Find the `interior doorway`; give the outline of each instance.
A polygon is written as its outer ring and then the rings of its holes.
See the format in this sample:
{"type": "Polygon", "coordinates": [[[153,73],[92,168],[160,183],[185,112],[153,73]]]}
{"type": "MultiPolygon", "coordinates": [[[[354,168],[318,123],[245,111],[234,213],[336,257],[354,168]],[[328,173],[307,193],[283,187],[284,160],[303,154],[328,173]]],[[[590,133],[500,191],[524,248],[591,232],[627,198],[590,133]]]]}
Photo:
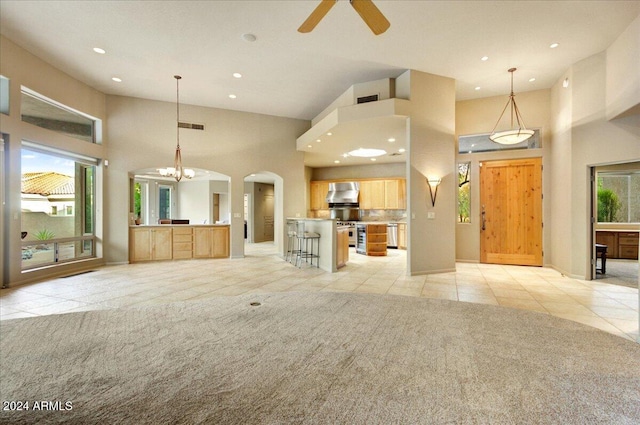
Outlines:
{"type": "Polygon", "coordinates": [[[591,192],[592,238],[594,242],[590,251],[592,268],[591,277],[601,283],[607,283],[636,288],[638,287],[639,262],[640,208],[640,161],[620,164],[602,165],[591,167],[591,192]]]}
{"type": "Polygon", "coordinates": [[[271,172],[263,171],[246,176],[244,180],[244,216],[246,224],[245,255],[283,255],[284,227],[283,182],[282,178],[271,172]]]}
{"type": "Polygon", "coordinates": [[[480,163],[480,205],[481,209],[480,238],[480,261],[484,263],[539,266],[543,266],[542,230],[542,158],[528,158],[527,159],[487,161],[480,163]]]}

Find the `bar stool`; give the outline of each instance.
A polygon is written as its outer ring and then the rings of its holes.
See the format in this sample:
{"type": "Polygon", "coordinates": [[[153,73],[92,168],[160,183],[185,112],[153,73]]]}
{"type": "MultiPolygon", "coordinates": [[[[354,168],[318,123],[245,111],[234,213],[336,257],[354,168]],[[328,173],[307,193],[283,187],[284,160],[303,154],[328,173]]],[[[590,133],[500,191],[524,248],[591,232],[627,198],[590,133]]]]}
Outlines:
{"type": "Polygon", "coordinates": [[[285,254],[285,261],[289,261],[289,262],[293,263],[294,256],[297,258],[298,249],[296,249],[296,239],[297,241],[296,232],[296,221],[292,220],[288,220],[286,224],[287,228],[287,238],[288,236],[287,245],[287,250],[285,254]]]}
{"type": "Polygon", "coordinates": [[[299,220],[296,224],[296,235],[298,247],[296,261],[296,265],[301,269],[303,259],[310,262],[311,266],[313,266],[313,259],[316,258],[316,267],[319,268],[319,242],[320,234],[313,232],[305,232],[305,223],[299,220]],[[316,252],[314,255],[314,241],[316,246],[316,252]]]}

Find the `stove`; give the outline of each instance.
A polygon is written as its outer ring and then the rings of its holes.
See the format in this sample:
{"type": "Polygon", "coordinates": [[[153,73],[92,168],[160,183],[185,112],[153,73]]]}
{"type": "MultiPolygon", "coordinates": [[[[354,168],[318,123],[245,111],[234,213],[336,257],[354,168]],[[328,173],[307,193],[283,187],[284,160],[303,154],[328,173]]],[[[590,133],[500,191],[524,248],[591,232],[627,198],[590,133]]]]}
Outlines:
{"type": "Polygon", "coordinates": [[[349,228],[348,233],[349,231],[349,246],[351,247],[355,247],[356,245],[356,223],[358,222],[352,221],[337,221],[337,225],[340,226],[348,226],[349,228]]]}

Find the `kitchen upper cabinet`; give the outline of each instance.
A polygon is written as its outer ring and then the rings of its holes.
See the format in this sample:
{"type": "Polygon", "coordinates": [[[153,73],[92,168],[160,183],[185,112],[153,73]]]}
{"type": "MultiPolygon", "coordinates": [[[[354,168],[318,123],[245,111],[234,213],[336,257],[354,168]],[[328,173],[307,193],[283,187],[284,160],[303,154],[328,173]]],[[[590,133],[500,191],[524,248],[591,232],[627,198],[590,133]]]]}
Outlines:
{"type": "Polygon", "coordinates": [[[326,198],[329,188],[329,181],[312,181],[310,185],[310,210],[320,210],[329,208],[326,198]]]}
{"type": "Polygon", "coordinates": [[[168,260],[172,259],[172,228],[145,227],[140,227],[131,229],[130,238],[130,262],[157,260],[168,260]]]}
{"type": "Polygon", "coordinates": [[[406,209],[406,179],[394,179],[392,180],[385,180],[385,209],[406,209]]]}
{"type": "Polygon", "coordinates": [[[385,180],[364,180],[360,182],[360,192],[359,205],[360,209],[385,209],[385,180]]]}

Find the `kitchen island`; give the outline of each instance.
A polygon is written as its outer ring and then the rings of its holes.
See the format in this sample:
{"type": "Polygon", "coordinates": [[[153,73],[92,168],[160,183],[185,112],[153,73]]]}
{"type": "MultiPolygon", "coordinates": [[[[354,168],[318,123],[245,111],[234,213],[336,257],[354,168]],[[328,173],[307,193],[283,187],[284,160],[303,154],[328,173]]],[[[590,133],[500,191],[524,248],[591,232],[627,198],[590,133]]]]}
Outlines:
{"type": "Polygon", "coordinates": [[[200,225],[175,224],[162,224],[158,225],[131,225],[129,232],[129,263],[144,261],[189,259],[194,258],[228,258],[230,254],[230,224],[200,225]]]}
{"type": "Polygon", "coordinates": [[[337,272],[339,267],[345,265],[348,260],[348,226],[338,226],[336,219],[306,218],[288,218],[286,222],[303,222],[305,225],[305,232],[312,232],[320,234],[317,248],[314,241],[314,252],[318,248],[318,267],[328,272],[337,272]],[[345,236],[340,237],[340,233],[346,232],[346,240],[347,246],[345,254],[343,244],[339,249],[338,244],[341,239],[344,245],[345,236]],[[340,257],[338,254],[340,249],[340,257]]]}

